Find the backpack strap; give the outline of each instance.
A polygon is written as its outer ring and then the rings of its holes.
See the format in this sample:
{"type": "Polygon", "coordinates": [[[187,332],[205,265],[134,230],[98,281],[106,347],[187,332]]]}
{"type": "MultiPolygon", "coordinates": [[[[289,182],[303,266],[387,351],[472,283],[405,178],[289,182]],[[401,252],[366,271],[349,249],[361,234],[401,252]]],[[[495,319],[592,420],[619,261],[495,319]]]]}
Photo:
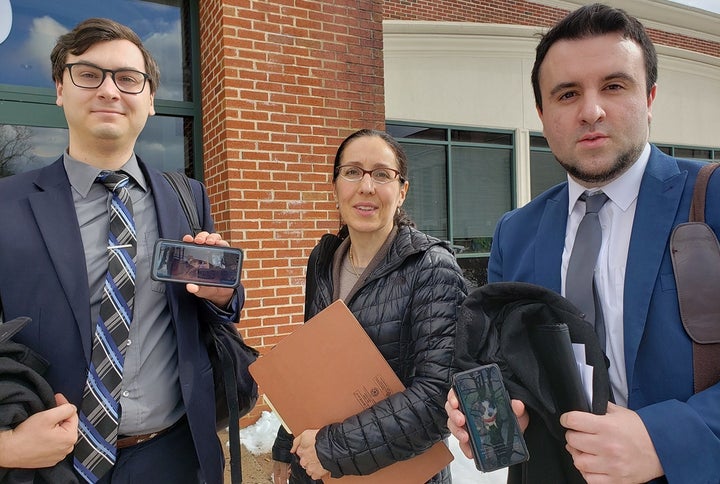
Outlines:
{"type": "Polygon", "coordinates": [[[675,226],[670,241],[671,255],[676,283],[681,317],[684,326],[693,343],[694,391],[699,392],[720,381],[720,301],[717,296],[720,292],[720,245],[715,234],[709,226],[704,223],[705,215],[706,190],[710,176],[719,164],[711,163],[702,167],[696,179],[688,222],[675,226]]]}
{"type": "MultiPolygon", "coordinates": [[[[237,397],[236,377],[230,356],[226,349],[222,347],[223,352],[220,356],[224,362],[223,367],[224,371],[223,380],[225,384],[229,413],[229,443],[231,474],[231,480],[232,484],[242,483],[242,469],[239,427],[239,404],[237,397]]],[[[174,190],[194,235],[198,234],[201,230],[197,207],[190,182],[187,176],[178,172],[163,172],[164,177],[174,190]]]]}
{"type": "Polygon", "coordinates": [[[190,183],[188,177],[181,173],[177,172],[163,172],[164,177],[174,190],[178,197],[179,201],[189,223],[194,235],[197,235],[201,230],[197,208],[190,183]]]}

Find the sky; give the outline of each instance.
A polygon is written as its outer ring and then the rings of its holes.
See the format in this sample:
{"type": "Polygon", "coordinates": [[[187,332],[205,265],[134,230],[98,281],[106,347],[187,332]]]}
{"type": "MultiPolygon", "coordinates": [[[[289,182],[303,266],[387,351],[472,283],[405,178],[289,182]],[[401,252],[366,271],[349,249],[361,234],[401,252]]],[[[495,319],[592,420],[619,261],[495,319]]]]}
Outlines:
{"type": "MultiPolygon", "coordinates": [[[[451,464],[451,470],[454,484],[505,484],[508,472],[504,469],[489,473],[482,473],[476,470],[473,461],[465,457],[461,452],[455,438],[450,436],[449,447],[455,458],[451,464]]],[[[241,429],[240,434],[242,444],[251,452],[256,455],[270,452],[278,428],[280,424],[278,418],[271,412],[263,411],[258,421],[253,425],[241,429]]],[[[229,444],[224,441],[225,446],[229,444]]]]}
{"type": "Polygon", "coordinates": [[[702,9],[719,14],[720,14],[720,0],[671,0],[678,3],[702,9]]]}

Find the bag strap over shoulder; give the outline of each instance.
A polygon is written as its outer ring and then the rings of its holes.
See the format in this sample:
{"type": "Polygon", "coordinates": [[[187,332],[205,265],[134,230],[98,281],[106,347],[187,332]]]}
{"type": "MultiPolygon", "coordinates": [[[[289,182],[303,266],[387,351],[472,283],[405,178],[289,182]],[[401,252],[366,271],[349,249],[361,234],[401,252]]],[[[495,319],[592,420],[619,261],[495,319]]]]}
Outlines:
{"type": "Polygon", "coordinates": [[[189,223],[194,235],[201,231],[201,227],[191,186],[188,177],[181,173],[177,172],[163,172],[163,175],[177,194],[179,201],[189,223]]]}
{"type": "MultiPolygon", "coordinates": [[[[240,453],[239,428],[239,404],[237,396],[236,376],[228,350],[220,345],[221,359],[226,362],[223,366],[224,372],[223,378],[228,402],[229,418],[229,442],[231,473],[231,480],[233,484],[242,483],[242,466],[240,453]]],[[[200,224],[194,197],[189,179],[184,174],[177,172],[163,172],[163,175],[177,194],[181,207],[195,236],[202,229],[200,224]]]]}
{"type": "Polygon", "coordinates": [[[689,222],[705,222],[705,209],[707,185],[712,174],[720,165],[719,163],[708,163],[701,168],[696,179],[690,211],[689,218],[689,222]]]}
{"type": "Polygon", "coordinates": [[[699,392],[720,381],[720,300],[716,297],[720,290],[720,245],[715,234],[709,226],[704,223],[705,217],[706,192],[709,179],[714,170],[719,166],[716,162],[701,167],[696,180],[689,216],[689,222],[678,225],[673,231],[670,242],[671,256],[676,283],[680,310],[683,326],[692,340],[693,348],[694,392],[699,392]]]}

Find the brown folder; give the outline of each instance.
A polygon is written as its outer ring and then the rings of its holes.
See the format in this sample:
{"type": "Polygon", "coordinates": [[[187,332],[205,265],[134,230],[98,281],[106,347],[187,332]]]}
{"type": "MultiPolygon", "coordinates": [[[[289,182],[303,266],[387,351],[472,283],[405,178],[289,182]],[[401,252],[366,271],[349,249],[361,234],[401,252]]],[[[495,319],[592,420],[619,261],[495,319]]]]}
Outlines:
{"type": "MultiPolygon", "coordinates": [[[[391,395],[404,390],[403,385],[367,334],[343,302],[338,300],[283,339],[272,349],[249,367],[250,372],[290,432],[297,436],[305,429],[317,429],[329,424],[339,422],[368,408],[391,395]]],[[[324,482],[391,484],[423,484],[452,461],[452,454],[443,442],[438,442],[424,453],[408,460],[395,463],[368,476],[345,476],[339,479],[325,478],[324,482]]]]}

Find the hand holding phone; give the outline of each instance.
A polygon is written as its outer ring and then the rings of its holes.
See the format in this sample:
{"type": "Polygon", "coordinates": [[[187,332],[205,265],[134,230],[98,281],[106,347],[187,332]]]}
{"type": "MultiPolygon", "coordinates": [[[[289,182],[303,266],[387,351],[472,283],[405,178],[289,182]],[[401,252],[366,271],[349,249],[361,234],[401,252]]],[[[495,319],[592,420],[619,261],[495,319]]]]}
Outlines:
{"type": "Polygon", "coordinates": [[[529,454],[516,418],[512,410],[509,396],[504,386],[500,369],[496,364],[490,364],[455,374],[453,378],[453,387],[461,409],[465,415],[467,429],[470,439],[470,443],[476,467],[481,471],[488,472],[529,460],[529,454]]]}
{"type": "Polygon", "coordinates": [[[186,283],[191,283],[199,285],[235,288],[240,284],[240,273],[243,257],[242,249],[228,247],[196,244],[191,242],[185,242],[159,238],[155,245],[151,275],[152,279],[159,281],[186,283]]]}

